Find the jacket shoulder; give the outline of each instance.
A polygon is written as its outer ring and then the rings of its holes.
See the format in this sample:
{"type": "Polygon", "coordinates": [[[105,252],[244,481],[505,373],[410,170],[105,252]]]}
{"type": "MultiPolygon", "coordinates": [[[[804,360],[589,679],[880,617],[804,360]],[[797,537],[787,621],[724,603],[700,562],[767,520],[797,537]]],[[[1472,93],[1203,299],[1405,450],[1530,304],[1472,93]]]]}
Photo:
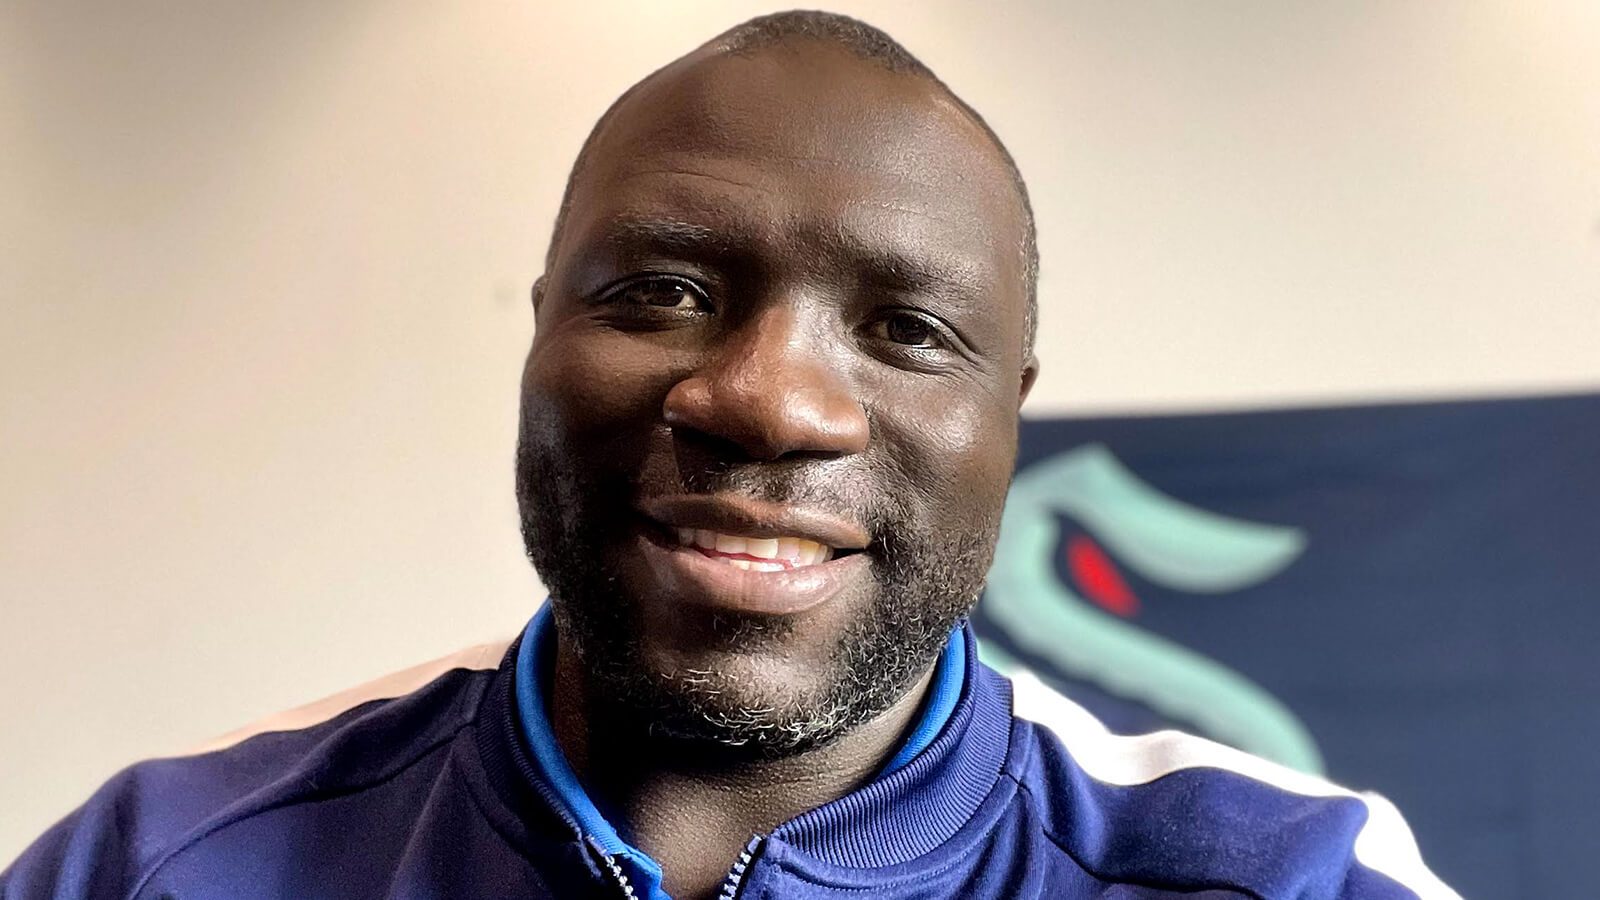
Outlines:
{"type": "Polygon", "coordinates": [[[10,900],[131,897],[166,860],[226,826],[268,810],[322,796],[359,790],[418,760],[472,721],[485,687],[508,644],[503,643],[481,645],[383,677],[297,709],[275,714],[178,756],[149,759],[130,765],[107,781],[85,803],[43,834],[0,876],[0,897],[10,900]]]}
{"type": "Polygon", "coordinates": [[[1419,898],[1423,900],[1459,900],[1459,896],[1429,871],[1399,810],[1379,795],[1353,791],[1316,776],[1296,771],[1212,741],[1175,731],[1129,736],[1113,734],[1088,712],[1025,671],[1011,676],[1020,750],[1014,775],[1045,831],[1066,852],[1099,877],[1112,881],[1178,890],[1233,890],[1256,896],[1308,898],[1419,898]]]}

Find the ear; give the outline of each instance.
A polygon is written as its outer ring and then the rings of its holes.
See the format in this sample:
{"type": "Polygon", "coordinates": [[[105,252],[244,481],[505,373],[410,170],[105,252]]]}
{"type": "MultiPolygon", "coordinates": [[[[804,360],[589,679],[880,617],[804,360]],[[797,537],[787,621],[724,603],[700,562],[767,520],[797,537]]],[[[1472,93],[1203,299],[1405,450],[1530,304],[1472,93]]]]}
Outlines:
{"type": "Polygon", "coordinates": [[[536,314],[539,310],[543,302],[547,279],[547,275],[540,275],[532,285],[531,296],[532,305],[536,314]]]}
{"type": "Polygon", "coordinates": [[[1020,407],[1027,397],[1037,378],[1040,364],[1036,355],[1031,355],[1023,367],[1018,403],[1020,407]]]}

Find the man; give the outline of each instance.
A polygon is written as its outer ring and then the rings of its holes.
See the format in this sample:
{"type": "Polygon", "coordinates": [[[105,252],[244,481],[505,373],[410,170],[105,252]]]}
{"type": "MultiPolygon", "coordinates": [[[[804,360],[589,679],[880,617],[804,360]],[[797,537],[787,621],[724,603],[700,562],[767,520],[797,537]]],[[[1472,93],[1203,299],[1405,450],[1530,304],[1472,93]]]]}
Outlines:
{"type": "Polygon", "coordinates": [[[964,618],[982,589],[1013,464],[1019,407],[1033,381],[1036,256],[1031,210],[1015,164],[981,119],[885,34],[842,16],[791,12],[743,24],[633,86],[600,120],[575,165],[533,301],[537,327],[523,382],[517,485],[527,548],[552,597],[505,653],[479,649],[267,723],[202,754],[135,765],[42,838],[0,880],[6,897],[346,898],[363,897],[1061,897],[1116,896],[1363,897],[1453,896],[1428,873],[1391,808],[1191,738],[1115,738],[1026,680],[1017,691],[1046,704],[1071,742],[1012,714],[1012,685],[980,663],[964,618]]]}

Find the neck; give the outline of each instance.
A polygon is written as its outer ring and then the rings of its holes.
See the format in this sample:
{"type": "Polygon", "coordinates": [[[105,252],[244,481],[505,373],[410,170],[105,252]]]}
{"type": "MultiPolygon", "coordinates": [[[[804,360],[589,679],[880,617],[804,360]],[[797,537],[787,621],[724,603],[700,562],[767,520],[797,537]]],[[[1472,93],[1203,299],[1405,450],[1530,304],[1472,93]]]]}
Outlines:
{"type": "Polygon", "coordinates": [[[549,711],[556,739],[567,759],[595,799],[616,812],[634,844],[661,863],[667,892],[684,900],[713,896],[733,863],[753,835],[764,834],[791,818],[831,801],[861,786],[890,758],[905,737],[928,686],[933,667],[886,712],[822,746],[780,759],[749,759],[731,755],[661,752],[636,732],[613,739],[598,723],[609,719],[588,700],[581,665],[558,645],[549,711]]]}

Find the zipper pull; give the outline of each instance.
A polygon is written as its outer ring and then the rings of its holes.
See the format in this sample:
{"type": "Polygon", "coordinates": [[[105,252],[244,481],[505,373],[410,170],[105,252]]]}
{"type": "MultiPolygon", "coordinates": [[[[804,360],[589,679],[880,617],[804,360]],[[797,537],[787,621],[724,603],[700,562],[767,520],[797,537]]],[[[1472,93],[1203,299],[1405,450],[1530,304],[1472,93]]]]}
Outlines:
{"type": "Polygon", "coordinates": [[[757,855],[765,838],[761,835],[756,835],[747,843],[724,881],[717,900],[735,900],[748,870],[757,855]]]}

